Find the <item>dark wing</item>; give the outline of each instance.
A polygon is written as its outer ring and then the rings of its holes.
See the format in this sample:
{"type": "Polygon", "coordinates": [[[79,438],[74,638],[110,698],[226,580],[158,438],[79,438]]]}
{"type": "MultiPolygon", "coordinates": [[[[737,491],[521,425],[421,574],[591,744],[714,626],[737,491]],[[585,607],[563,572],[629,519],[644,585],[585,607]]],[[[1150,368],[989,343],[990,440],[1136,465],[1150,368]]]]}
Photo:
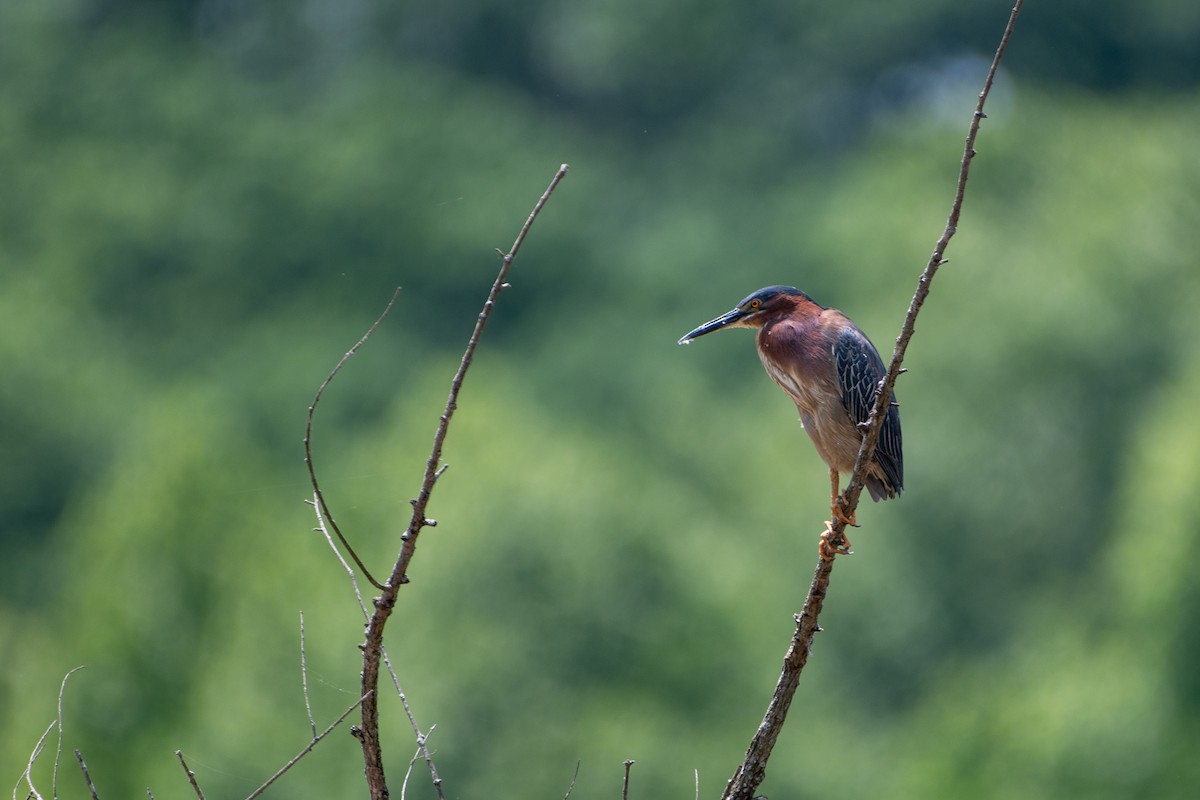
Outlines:
{"type": "MultiPolygon", "coordinates": [[[[867,422],[879,383],[886,376],[886,367],[874,346],[860,330],[851,326],[840,333],[834,345],[834,357],[843,404],[854,423],[858,424],[867,422]]],[[[892,497],[899,494],[903,487],[902,435],[898,408],[893,393],[880,434],[874,457],[886,476],[888,485],[876,486],[868,485],[873,498],[892,497]]]]}

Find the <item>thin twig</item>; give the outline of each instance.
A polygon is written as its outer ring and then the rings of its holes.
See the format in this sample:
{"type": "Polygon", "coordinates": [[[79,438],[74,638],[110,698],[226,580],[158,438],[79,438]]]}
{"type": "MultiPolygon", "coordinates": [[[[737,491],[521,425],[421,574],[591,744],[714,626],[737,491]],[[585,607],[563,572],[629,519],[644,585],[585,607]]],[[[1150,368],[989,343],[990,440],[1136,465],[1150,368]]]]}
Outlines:
{"type": "Polygon", "coordinates": [[[388,793],[378,729],[378,703],[373,691],[377,688],[385,625],[394,608],[399,588],[408,581],[407,573],[420,531],[437,523],[425,516],[431,494],[438,477],[445,472],[441,457],[449,425],[457,406],[457,402],[464,378],[472,362],[475,350],[501,291],[509,285],[504,281],[521,246],[542,209],[569,169],[568,165],[562,164],[525,222],[509,251],[501,254],[502,264],[477,320],[452,382],[448,398],[437,427],[421,486],[416,498],[411,501],[413,509],[409,525],[401,537],[401,549],[386,585],[374,602],[374,611],[368,623],[363,649],[362,687],[364,695],[370,694],[362,707],[361,741],[364,754],[364,770],[372,800],[386,800],[388,793]]]}
{"type": "Polygon", "coordinates": [[[365,695],[349,707],[331,724],[323,731],[317,735],[295,756],[259,787],[247,796],[246,800],[254,800],[265,792],[268,787],[288,771],[311,751],[321,741],[351,714],[366,699],[365,695]]]}
{"type": "Polygon", "coordinates": [[[99,796],[96,788],[91,778],[90,774],[80,750],[75,748],[74,753],[82,772],[84,778],[93,800],[99,800],[99,796]]]}
{"type": "Polygon", "coordinates": [[[346,352],[319,387],[309,408],[307,414],[304,442],[305,461],[316,498],[331,529],[368,581],[376,588],[381,590],[384,588],[371,574],[342,533],[336,523],[320,489],[313,463],[311,449],[311,436],[315,410],[326,389],[345,364],[371,336],[390,312],[398,298],[401,288],[398,286],[383,311],[356,344],[346,352]]]}
{"type": "Polygon", "coordinates": [[[410,760],[405,772],[401,785],[400,800],[406,800],[406,795],[408,783],[417,760],[422,755],[419,746],[410,760]]]}
{"type": "Polygon", "coordinates": [[[306,658],[304,619],[303,611],[299,611],[299,618],[300,644],[300,659],[302,683],[302,690],[305,707],[313,738],[315,739],[317,735],[317,730],[312,711],[308,686],[306,658]]]}
{"type": "Polygon", "coordinates": [[[147,787],[146,792],[149,799],[150,800],[156,800],[155,796],[154,796],[150,787],[147,787]]]}
{"type": "Polygon", "coordinates": [[[401,690],[394,671],[388,658],[386,648],[382,653],[383,658],[392,677],[403,707],[412,727],[415,732],[418,745],[418,751],[422,756],[430,773],[431,781],[438,796],[439,800],[445,800],[441,778],[428,747],[428,740],[436,728],[436,723],[430,726],[429,730],[425,733],[421,732],[409,705],[406,695],[401,690]]]}
{"type": "Polygon", "coordinates": [[[628,800],[628,794],[631,768],[635,761],[631,759],[624,760],[624,775],[622,789],[622,800],[628,800]]]}
{"type": "Polygon", "coordinates": [[[565,794],[563,800],[569,800],[570,796],[572,792],[578,777],[581,765],[581,760],[577,760],[577,762],[573,776],[565,794]]]}
{"type": "MultiPolygon", "coordinates": [[[[878,387],[850,483],[844,494],[846,518],[853,518],[896,381],[901,372],[904,355],[915,330],[915,320],[929,292],[932,279],[943,262],[946,247],[956,231],[962,207],[971,161],[975,154],[974,144],[984,113],[984,106],[1024,1],[1016,0],[988,72],[969,127],[952,205],[946,226],[921,276],[901,329],[887,374],[878,387]]],[[[820,558],[802,610],[795,618],[797,626],[785,657],[782,673],[763,720],[752,739],[744,759],[727,785],[722,800],[750,800],[765,776],[766,765],[785,719],[810,651],[815,633],[820,630],[818,620],[826,597],[834,559],[820,558]]],[[[832,524],[833,535],[829,543],[835,549],[844,542],[845,520],[836,518],[832,524]]]]}
{"type": "Polygon", "coordinates": [[[64,676],[60,685],[57,704],[57,721],[58,727],[56,751],[52,775],[52,793],[54,800],[58,800],[57,781],[63,742],[63,700],[67,683],[72,674],[84,668],[84,664],[67,672],[64,676]]]}
{"type": "Polygon", "coordinates": [[[323,535],[337,559],[347,573],[359,605],[365,620],[369,620],[370,615],[357,580],[356,572],[347,562],[335,542],[323,515],[319,496],[315,492],[313,500],[306,502],[312,506],[317,520],[317,526],[315,530],[323,535]]]}
{"type": "Polygon", "coordinates": [[[175,753],[188,778],[190,784],[199,800],[205,800],[205,797],[196,780],[195,774],[189,767],[180,749],[175,753]]]}

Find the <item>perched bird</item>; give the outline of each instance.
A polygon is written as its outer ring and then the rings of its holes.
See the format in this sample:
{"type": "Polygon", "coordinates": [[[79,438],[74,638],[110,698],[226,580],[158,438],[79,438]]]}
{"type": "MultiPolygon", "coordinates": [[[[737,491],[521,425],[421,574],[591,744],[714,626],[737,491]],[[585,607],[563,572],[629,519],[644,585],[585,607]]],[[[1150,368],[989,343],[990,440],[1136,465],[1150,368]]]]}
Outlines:
{"type": "MultiPolygon", "coordinates": [[[[819,305],[798,289],[787,286],[770,286],[752,293],[729,312],[694,329],[679,340],[680,344],[724,328],[744,327],[757,329],[756,341],[759,357],[769,376],[788,394],[798,409],[803,426],[831,474],[831,513],[846,524],[857,524],[844,513],[844,500],[839,494],[839,473],[852,473],[864,433],[859,424],[867,422],[879,383],[887,372],[879,353],[864,333],[840,311],[819,305]]],[[[897,497],[903,489],[902,439],[899,413],[893,394],[864,484],[874,501],[897,497]]],[[[832,558],[829,543],[830,527],[821,541],[821,554],[832,558]]],[[[838,552],[849,552],[848,538],[838,552]]]]}

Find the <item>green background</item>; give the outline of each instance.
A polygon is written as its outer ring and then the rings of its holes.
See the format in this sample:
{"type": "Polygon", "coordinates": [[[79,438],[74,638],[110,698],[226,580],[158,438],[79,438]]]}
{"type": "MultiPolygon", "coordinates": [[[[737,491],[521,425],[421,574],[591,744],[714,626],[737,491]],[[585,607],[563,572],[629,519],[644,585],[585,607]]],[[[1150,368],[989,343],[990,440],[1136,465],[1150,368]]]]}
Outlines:
{"type": "MultiPolygon", "coordinates": [[[[300,684],[299,613],[304,612],[310,699],[321,728],[357,699],[361,618],[345,574],[313,527],[301,449],[305,411],[319,383],[402,285],[395,312],[330,388],[318,415],[314,455],[336,518],[378,574],[393,562],[454,367],[505,249],[561,162],[572,166],[521,252],[470,373],[444,456],[449,463],[387,637],[391,657],[452,798],[562,796],[581,761],[572,798],[618,797],[624,759],[635,759],[631,797],[682,797],[718,795],[760,720],[810,577],[827,503],[826,474],[786,399],[760,370],[749,334],[733,332],[678,348],[676,338],[764,284],[791,283],[855,318],[886,355],[948,211],[969,115],[1009,7],[957,0],[729,3],[725,0],[306,2],[60,0],[0,3],[0,565],[0,777],[14,784],[54,712],[62,675],[83,663],[66,688],[61,796],[87,796],[69,750],[82,749],[102,798],[191,796],[173,752],[182,748],[209,798],[245,796],[310,737],[300,684]]],[[[761,791],[775,798],[1192,798],[1200,785],[1199,555],[1200,239],[1200,6],[1190,0],[1032,2],[1020,20],[984,122],[960,230],[917,328],[900,385],[908,481],[902,500],[860,508],[855,557],[839,560],[816,648],[761,791]]],[[[361,753],[343,728],[275,787],[276,798],[364,797],[361,753]]],[[[394,797],[415,746],[396,696],[383,698],[383,739],[394,797]]],[[[53,741],[34,773],[48,795],[53,741]]],[[[433,796],[418,766],[407,797],[433,796]]]]}

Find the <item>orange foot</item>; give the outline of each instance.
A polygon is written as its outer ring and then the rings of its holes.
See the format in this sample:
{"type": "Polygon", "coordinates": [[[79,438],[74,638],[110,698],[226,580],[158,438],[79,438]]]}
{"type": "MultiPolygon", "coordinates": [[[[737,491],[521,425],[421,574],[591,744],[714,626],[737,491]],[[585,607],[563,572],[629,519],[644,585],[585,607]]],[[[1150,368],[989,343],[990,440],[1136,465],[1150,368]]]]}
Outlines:
{"type": "Polygon", "coordinates": [[[845,510],[847,504],[844,496],[839,494],[834,497],[831,506],[831,512],[835,519],[843,523],[848,526],[859,527],[856,518],[856,514],[846,515],[845,510]]]}
{"type": "Polygon", "coordinates": [[[824,561],[832,561],[836,555],[852,555],[850,539],[843,532],[840,538],[840,544],[835,546],[833,542],[835,534],[832,521],[825,521],[826,529],[820,536],[819,555],[824,561]]]}

